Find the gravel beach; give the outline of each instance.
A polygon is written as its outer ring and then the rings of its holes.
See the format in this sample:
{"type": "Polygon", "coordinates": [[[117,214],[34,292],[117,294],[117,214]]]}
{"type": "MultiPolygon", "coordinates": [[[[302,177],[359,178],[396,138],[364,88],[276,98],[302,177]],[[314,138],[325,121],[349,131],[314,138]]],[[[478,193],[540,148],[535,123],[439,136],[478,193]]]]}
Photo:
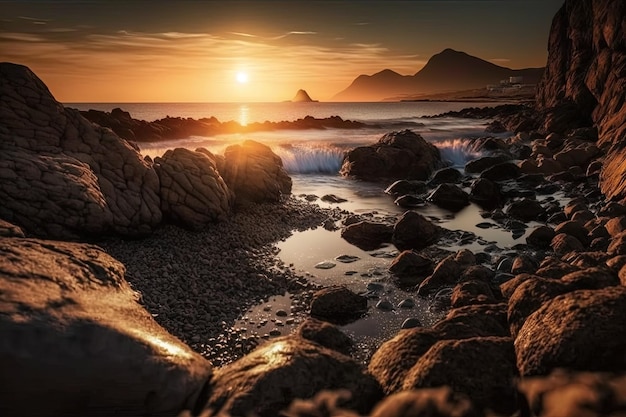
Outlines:
{"type": "Polygon", "coordinates": [[[275,243],[290,236],[293,230],[304,230],[318,226],[328,219],[339,220],[343,211],[324,209],[292,197],[279,204],[254,204],[241,209],[228,220],[212,225],[199,232],[193,232],[174,226],[165,226],[148,238],[140,240],[111,239],[97,243],[127,267],[126,278],[141,295],[141,301],[158,323],[218,366],[231,362],[249,352],[259,341],[255,338],[241,338],[231,329],[236,319],[251,306],[259,303],[273,295],[288,292],[293,295],[293,314],[304,314],[313,286],[278,259],[275,243]]]}

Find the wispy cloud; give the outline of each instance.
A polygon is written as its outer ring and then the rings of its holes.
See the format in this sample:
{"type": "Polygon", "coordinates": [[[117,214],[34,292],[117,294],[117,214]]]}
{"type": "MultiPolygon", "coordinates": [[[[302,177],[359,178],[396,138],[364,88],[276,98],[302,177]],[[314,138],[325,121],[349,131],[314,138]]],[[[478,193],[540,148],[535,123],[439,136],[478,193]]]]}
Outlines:
{"type": "Polygon", "coordinates": [[[17,18],[24,20],[40,22],[50,22],[51,20],[52,19],[47,19],[32,17],[24,16],[20,16],[17,18]]]}
{"type": "Polygon", "coordinates": [[[16,33],[9,32],[5,33],[0,33],[0,39],[11,40],[9,41],[28,42],[41,42],[46,41],[44,37],[35,34],[27,33],[16,33]]]}

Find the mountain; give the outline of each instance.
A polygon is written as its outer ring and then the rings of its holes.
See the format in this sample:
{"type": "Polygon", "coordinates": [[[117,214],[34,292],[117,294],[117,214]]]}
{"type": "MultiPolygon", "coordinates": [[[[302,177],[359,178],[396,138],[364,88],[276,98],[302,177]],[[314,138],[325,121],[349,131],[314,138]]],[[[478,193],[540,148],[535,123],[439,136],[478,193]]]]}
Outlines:
{"type": "Polygon", "coordinates": [[[294,102],[315,102],[318,100],[313,100],[304,89],[300,89],[291,101],[294,102]]]}
{"type": "Polygon", "coordinates": [[[337,101],[378,101],[394,96],[411,95],[452,91],[466,90],[485,87],[489,84],[497,84],[502,80],[511,77],[523,77],[524,83],[529,84],[535,84],[540,80],[544,68],[531,68],[515,70],[497,65],[465,53],[450,49],[446,49],[440,53],[433,56],[421,70],[411,76],[403,76],[391,70],[387,69],[372,75],[361,75],[354,80],[351,85],[334,96],[332,100],[337,101]]]}

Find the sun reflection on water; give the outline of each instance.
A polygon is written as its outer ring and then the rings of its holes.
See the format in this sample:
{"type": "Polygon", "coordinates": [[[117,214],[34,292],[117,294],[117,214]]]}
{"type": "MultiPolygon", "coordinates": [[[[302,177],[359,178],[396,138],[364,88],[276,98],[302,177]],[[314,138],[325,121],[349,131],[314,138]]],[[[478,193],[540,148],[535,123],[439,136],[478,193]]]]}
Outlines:
{"type": "Polygon", "coordinates": [[[239,116],[238,121],[241,126],[247,126],[247,125],[249,121],[249,107],[246,105],[241,105],[239,108],[239,116]]]}

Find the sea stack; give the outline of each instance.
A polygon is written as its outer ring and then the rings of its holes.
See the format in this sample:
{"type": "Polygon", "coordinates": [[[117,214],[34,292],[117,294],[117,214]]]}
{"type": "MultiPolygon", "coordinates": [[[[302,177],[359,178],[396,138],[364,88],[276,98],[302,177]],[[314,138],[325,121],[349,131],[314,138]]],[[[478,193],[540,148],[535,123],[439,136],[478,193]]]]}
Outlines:
{"type": "Polygon", "coordinates": [[[319,100],[313,100],[304,89],[300,89],[291,101],[294,102],[316,102],[319,100]]]}

